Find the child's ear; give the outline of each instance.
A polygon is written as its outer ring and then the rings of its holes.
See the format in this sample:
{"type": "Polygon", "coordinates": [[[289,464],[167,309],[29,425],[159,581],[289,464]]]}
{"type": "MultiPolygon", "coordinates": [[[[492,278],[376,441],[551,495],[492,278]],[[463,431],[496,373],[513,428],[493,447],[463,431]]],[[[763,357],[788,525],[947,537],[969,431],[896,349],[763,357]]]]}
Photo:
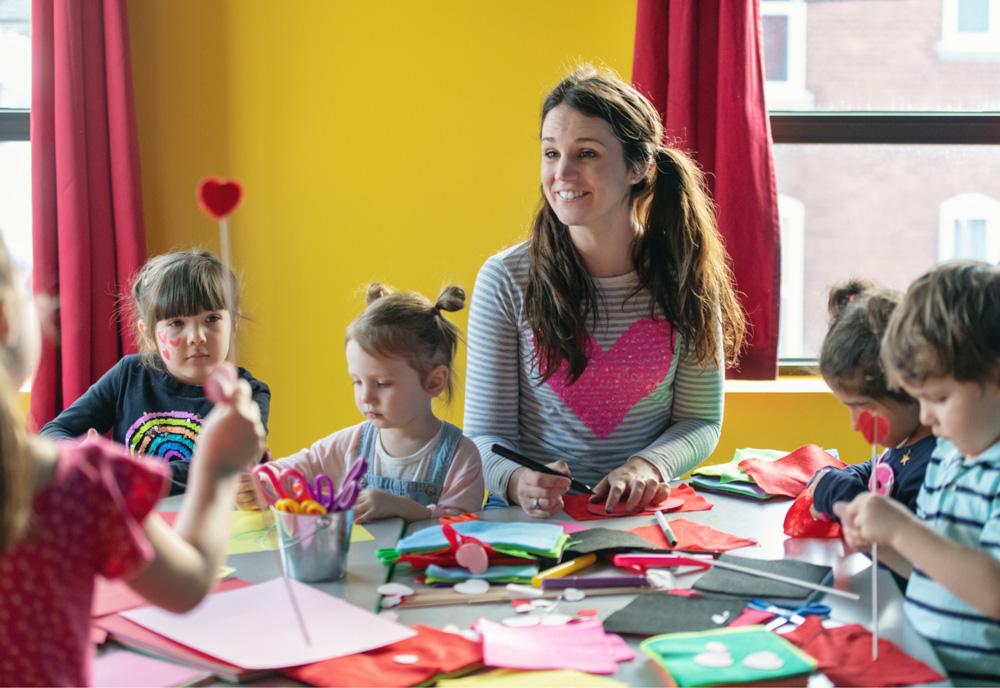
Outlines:
{"type": "Polygon", "coordinates": [[[427,376],[425,386],[426,391],[430,397],[436,397],[442,393],[446,388],[449,376],[449,370],[447,366],[443,365],[439,365],[432,369],[427,376]]]}

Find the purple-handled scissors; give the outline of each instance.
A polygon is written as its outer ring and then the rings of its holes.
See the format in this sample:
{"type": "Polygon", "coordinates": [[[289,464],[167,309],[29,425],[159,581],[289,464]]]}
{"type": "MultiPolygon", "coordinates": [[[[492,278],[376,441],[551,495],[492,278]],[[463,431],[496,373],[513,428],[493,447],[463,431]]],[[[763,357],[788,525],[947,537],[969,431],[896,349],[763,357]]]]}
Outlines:
{"type": "Polygon", "coordinates": [[[351,509],[354,505],[360,493],[361,489],[360,481],[367,470],[368,462],[365,457],[359,456],[354,461],[345,475],[335,499],[330,510],[343,511],[351,509]]]}

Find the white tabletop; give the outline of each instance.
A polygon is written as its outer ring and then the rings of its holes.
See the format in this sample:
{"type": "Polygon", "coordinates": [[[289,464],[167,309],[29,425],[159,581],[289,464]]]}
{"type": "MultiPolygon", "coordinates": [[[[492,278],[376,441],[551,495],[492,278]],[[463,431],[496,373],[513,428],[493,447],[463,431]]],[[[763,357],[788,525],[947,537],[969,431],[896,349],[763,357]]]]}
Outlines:
{"type": "MultiPolygon", "coordinates": [[[[871,629],[871,561],[858,552],[845,556],[841,540],[790,538],[783,534],[783,519],[790,503],[787,499],[762,502],[716,493],[702,493],[714,507],[707,511],[683,512],[682,517],[740,536],[757,539],[759,545],[732,550],[732,554],[750,558],[771,559],[790,558],[833,567],[833,587],[858,593],[861,599],[854,601],[826,594],[821,599],[833,609],[829,621],[842,624],[859,623],[871,629]]],[[[394,546],[402,533],[438,524],[429,520],[404,527],[400,519],[388,519],[364,525],[376,539],[350,544],[347,575],[342,581],[313,584],[318,588],[365,608],[378,609],[379,597],[374,588],[387,580],[413,583],[414,574],[401,565],[394,573],[380,563],[375,550],[394,546]]],[[[903,612],[903,597],[888,571],[884,569],[878,571],[879,633],[916,658],[944,673],[932,649],[907,621],[903,612]]],[[[423,624],[440,628],[450,623],[466,629],[481,618],[499,620],[513,615],[510,602],[469,605],[463,604],[411,609],[396,607],[401,624],[423,624]]],[[[281,574],[274,551],[231,555],[228,563],[237,569],[235,575],[251,582],[263,582],[281,574]]],[[[641,638],[625,636],[626,641],[638,652],[634,661],[620,663],[615,679],[634,686],[661,686],[648,657],[637,649],[641,638]]],[[[559,602],[559,612],[569,615],[584,607],[596,609],[602,620],[635,599],[635,595],[591,596],[579,602],[559,602]]],[[[629,517],[586,522],[587,526],[626,529],[656,523],[651,517],[629,517]]],[[[478,516],[485,521],[534,521],[518,507],[483,512],[478,516]]],[[[676,577],[679,587],[690,587],[704,572],[693,569],[676,577]]],[[[295,684],[286,676],[254,681],[252,685],[286,685],[295,684]]],[[[162,501],[160,510],[171,511],[179,508],[180,496],[162,501]]],[[[574,521],[561,512],[547,522],[574,521]]],[[[821,679],[810,684],[824,685],[821,679]]]]}

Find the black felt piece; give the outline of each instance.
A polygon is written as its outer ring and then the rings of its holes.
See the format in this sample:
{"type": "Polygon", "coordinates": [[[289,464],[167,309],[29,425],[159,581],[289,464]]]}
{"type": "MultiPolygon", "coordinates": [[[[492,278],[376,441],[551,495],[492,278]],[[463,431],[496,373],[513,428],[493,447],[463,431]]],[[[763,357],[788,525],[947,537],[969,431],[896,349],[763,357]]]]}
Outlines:
{"type": "Polygon", "coordinates": [[[638,635],[656,635],[664,633],[703,631],[723,627],[740,615],[748,602],[746,599],[700,598],[662,593],[649,593],[639,595],[625,607],[609,616],[604,623],[605,632],[638,635]],[[725,616],[722,624],[718,624],[712,619],[713,615],[725,616]]]}
{"type": "MultiPolygon", "coordinates": [[[[692,589],[707,595],[735,596],[745,598],[760,598],[785,606],[797,606],[821,594],[814,590],[741,572],[729,570],[717,566],[712,568],[692,585],[692,589]]],[[[822,584],[831,577],[832,568],[795,560],[758,560],[723,554],[719,561],[776,574],[816,584],[822,584]]]]}
{"type": "Polygon", "coordinates": [[[605,528],[592,528],[587,530],[576,532],[571,535],[571,542],[565,550],[576,556],[591,553],[597,553],[610,550],[623,550],[664,551],[643,538],[633,533],[605,528]]]}

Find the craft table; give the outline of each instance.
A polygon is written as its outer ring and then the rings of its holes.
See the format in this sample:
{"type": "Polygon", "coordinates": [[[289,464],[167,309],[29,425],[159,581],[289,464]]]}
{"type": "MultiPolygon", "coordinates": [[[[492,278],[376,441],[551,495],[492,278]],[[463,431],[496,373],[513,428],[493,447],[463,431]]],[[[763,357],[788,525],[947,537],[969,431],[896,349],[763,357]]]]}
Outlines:
{"type": "MultiPolygon", "coordinates": [[[[740,536],[757,539],[760,545],[733,549],[730,554],[747,558],[770,559],[790,558],[832,567],[834,574],[831,587],[858,593],[861,599],[855,601],[828,594],[820,598],[832,608],[831,619],[842,624],[858,623],[871,628],[871,560],[857,552],[846,556],[840,539],[788,538],[783,532],[783,519],[792,501],[778,498],[760,502],[719,493],[701,492],[714,506],[711,510],[687,512],[675,515],[740,536]]],[[[903,610],[903,597],[889,571],[883,568],[878,573],[879,634],[944,675],[944,671],[931,647],[906,620],[903,610]]],[[[396,607],[400,622],[409,625],[418,623],[438,627],[453,623],[464,629],[483,617],[497,621],[515,615],[509,602],[462,605],[460,599],[457,605],[408,609],[404,606],[396,607]]],[[[623,636],[637,654],[636,660],[621,663],[613,678],[633,686],[662,686],[651,664],[652,660],[638,649],[641,637],[623,636]]],[[[581,608],[597,609],[599,618],[604,619],[633,600],[635,595],[590,596],[579,602],[559,602],[557,611],[571,616],[581,608]]],[[[587,527],[627,529],[656,523],[652,516],[593,520],[584,522],[587,527]]],[[[482,512],[479,519],[486,521],[535,521],[519,507],[482,512]]],[[[677,576],[678,587],[690,587],[705,571],[698,569],[683,569],[691,572],[677,576]]],[[[567,514],[559,513],[546,522],[574,522],[567,514]]],[[[437,523],[426,521],[411,524],[408,533],[437,523]]],[[[395,576],[394,581],[412,583],[413,572],[395,576]]],[[[596,564],[618,571],[623,570],[606,564],[596,564]]],[[[945,682],[934,685],[952,685],[945,682]]]]}
{"type": "MultiPolygon", "coordinates": [[[[791,502],[787,500],[754,501],[718,493],[702,493],[715,507],[708,511],[685,512],[679,516],[737,535],[757,539],[760,545],[735,549],[731,554],[751,558],[769,559],[790,558],[833,567],[833,587],[858,593],[861,600],[855,601],[826,594],[820,599],[832,608],[831,620],[845,624],[859,623],[870,629],[872,563],[867,557],[856,553],[845,556],[841,540],[789,538],[782,531],[784,516],[791,502]]],[[[404,528],[399,518],[365,524],[375,540],[350,543],[347,576],[341,581],[313,585],[363,608],[378,609],[379,596],[374,589],[391,576],[375,555],[376,549],[394,546],[401,534],[437,524],[436,520],[414,523],[404,528]]],[[[932,649],[907,621],[903,612],[903,597],[886,569],[878,571],[879,633],[942,674],[944,673],[932,649]]],[[[395,607],[400,622],[407,625],[422,624],[441,628],[451,623],[465,629],[483,617],[497,621],[515,615],[509,602],[466,605],[457,592],[455,605],[417,608],[395,607]]],[[[229,564],[237,569],[235,575],[251,582],[262,582],[280,575],[275,552],[263,551],[229,556],[229,564]]],[[[637,654],[636,660],[621,663],[613,678],[633,686],[662,686],[647,656],[638,649],[640,637],[623,636],[637,654]]],[[[589,596],[580,602],[558,602],[558,612],[570,615],[583,608],[597,609],[602,620],[636,598],[631,595],[589,596]]],[[[627,517],[584,522],[589,527],[628,529],[656,522],[652,517],[627,517]]],[[[481,521],[534,521],[518,507],[481,512],[481,521]]],[[[249,682],[258,686],[299,685],[290,678],[280,675],[249,682]]],[[[412,584],[419,590],[427,588],[413,583],[414,573],[401,565],[392,580],[412,584]]],[[[678,587],[690,587],[704,571],[692,570],[677,577],[678,587]]],[[[179,507],[180,496],[163,499],[159,510],[172,511],[179,507]]],[[[572,518],[561,512],[547,522],[573,522],[572,518]]],[[[229,685],[220,681],[211,685],[229,685]]],[[[946,682],[932,685],[951,685],[946,682]]]]}

